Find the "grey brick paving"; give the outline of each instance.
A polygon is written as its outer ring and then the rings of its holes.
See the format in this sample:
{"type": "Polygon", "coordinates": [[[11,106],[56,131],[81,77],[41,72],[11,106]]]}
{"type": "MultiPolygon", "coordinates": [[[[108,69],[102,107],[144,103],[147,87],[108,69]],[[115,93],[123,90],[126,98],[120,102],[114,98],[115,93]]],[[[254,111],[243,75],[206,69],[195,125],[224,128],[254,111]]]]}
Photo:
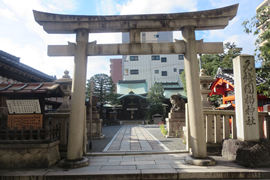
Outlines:
{"type": "Polygon", "coordinates": [[[168,150],[165,145],[162,144],[153,138],[145,128],[141,126],[137,125],[123,125],[122,129],[115,135],[115,139],[112,139],[108,146],[102,151],[147,151],[164,150],[168,150]]]}

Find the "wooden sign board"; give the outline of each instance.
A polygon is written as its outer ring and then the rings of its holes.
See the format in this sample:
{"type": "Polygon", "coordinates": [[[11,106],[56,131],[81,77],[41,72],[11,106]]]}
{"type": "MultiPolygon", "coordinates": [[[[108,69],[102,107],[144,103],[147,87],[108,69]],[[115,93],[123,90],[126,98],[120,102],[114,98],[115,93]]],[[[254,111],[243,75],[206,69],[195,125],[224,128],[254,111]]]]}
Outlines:
{"type": "Polygon", "coordinates": [[[30,129],[30,125],[31,127],[32,125],[33,129],[38,129],[38,127],[41,127],[42,129],[43,119],[43,115],[41,114],[33,114],[29,115],[8,115],[8,121],[7,125],[10,129],[14,129],[14,127],[17,127],[17,129],[23,129],[23,126],[26,129],[30,129]]]}
{"type": "Polygon", "coordinates": [[[31,100],[6,100],[7,105],[9,112],[9,114],[28,114],[37,113],[35,114],[41,113],[41,111],[39,101],[38,99],[33,99],[35,100],[29,99],[31,100]]]}

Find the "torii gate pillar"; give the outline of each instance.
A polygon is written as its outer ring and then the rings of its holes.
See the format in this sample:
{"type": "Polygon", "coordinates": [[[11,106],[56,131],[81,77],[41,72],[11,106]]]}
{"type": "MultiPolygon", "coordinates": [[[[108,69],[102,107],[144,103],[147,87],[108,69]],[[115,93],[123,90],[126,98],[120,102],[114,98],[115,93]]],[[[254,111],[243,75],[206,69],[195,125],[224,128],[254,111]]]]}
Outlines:
{"type": "Polygon", "coordinates": [[[184,54],[185,73],[187,89],[188,89],[187,94],[189,106],[189,112],[191,131],[190,130],[192,152],[194,157],[203,158],[207,156],[205,137],[202,106],[201,99],[200,91],[199,72],[199,68],[197,59],[197,55],[195,35],[194,27],[190,26],[186,26],[188,27],[183,28],[182,32],[183,40],[185,41],[186,51],[185,56],[184,54]]]}
{"type": "Polygon", "coordinates": [[[76,48],[74,62],[74,72],[72,84],[71,103],[71,107],[69,125],[68,144],[67,159],[62,160],[59,164],[60,167],[67,168],[76,168],[86,166],[90,163],[87,157],[83,157],[83,139],[84,134],[83,134],[85,126],[84,127],[85,113],[85,86],[87,70],[87,56],[86,54],[88,42],[89,32],[87,29],[77,29],[76,32],[76,48]]]}
{"type": "Polygon", "coordinates": [[[190,131],[190,141],[192,149],[192,156],[186,156],[186,162],[190,164],[199,165],[211,165],[215,164],[215,160],[211,158],[207,157],[207,149],[205,139],[205,134],[203,112],[200,89],[199,68],[197,58],[197,51],[196,44],[195,31],[193,26],[187,26],[182,29],[182,36],[185,43],[186,51],[184,56],[185,72],[186,81],[187,89],[187,94],[189,106],[190,108],[188,109],[189,117],[190,123],[189,121],[190,131]]]}

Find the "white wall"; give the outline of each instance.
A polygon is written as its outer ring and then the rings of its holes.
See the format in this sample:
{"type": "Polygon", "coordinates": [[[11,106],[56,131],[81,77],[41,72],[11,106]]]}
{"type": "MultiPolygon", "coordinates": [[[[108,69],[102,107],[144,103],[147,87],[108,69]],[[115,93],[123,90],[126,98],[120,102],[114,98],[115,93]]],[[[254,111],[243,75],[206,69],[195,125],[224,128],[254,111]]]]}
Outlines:
{"type": "MultiPolygon", "coordinates": [[[[148,90],[153,86],[154,82],[166,82],[177,81],[181,83],[181,77],[180,79],[179,69],[184,69],[184,60],[179,60],[179,55],[159,55],[161,60],[152,60],[152,55],[134,55],[138,57],[138,61],[130,61],[130,56],[123,56],[122,65],[123,63],[123,80],[141,80],[145,79],[148,84],[148,90]],[[130,70],[134,70],[132,69],[140,71],[138,74],[130,74],[130,70]],[[162,57],[167,57],[167,62],[161,62],[162,57]],[[162,71],[167,71],[167,76],[162,76],[162,71]],[[155,74],[155,70],[159,70],[159,74],[155,74]],[[174,68],[176,68],[176,72],[174,72],[174,68]]],[[[141,32],[141,43],[156,43],[169,42],[173,42],[173,32],[141,32]]],[[[129,43],[129,33],[122,33],[122,43],[129,43]]]]}

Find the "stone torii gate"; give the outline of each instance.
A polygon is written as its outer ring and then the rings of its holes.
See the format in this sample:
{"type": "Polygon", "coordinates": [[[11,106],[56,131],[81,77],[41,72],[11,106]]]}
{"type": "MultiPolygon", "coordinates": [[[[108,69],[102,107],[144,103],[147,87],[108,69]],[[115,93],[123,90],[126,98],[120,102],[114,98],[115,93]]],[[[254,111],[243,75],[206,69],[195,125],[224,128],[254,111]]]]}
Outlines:
{"type": "Polygon", "coordinates": [[[205,43],[201,40],[195,41],[195,30],[205,30],[222,29],[226,27],[230,21],[237,15],[238,4],[213,10],[183,13],[167,14],[137,15],[101,16],[90,16],[62,15],[33,11],[36,22],[40,24],[47,33],[58,34],[76,34],[76,43],[68,43],[68,45],[48,45],[48,56],[74,56],[74,74],[72,88],[72,97],[70,117],[68,147],[67,158],[58,165],[64,167],[81,167],[89,164],[88,158],[83,158],[82,143],[83,138],[85,90],[87,66],[87,56],[122,55],[167,54],[184,54],[184,59],[187,87],[187,95],[189,102],[189,113],[192,154],[195,159],[200,161],[208,158],[207,156],[205,135],[202,106],[201,99],[199,76],[199,68],[197,58],[197,54],[214,54],[223,52],[223,43],[205,43]],[[141,43],[140,32],[153,31],[178,31],[182,31],[183,40],[177,40],[171,43],[141,43]],[[92,42],[88,42],[88,37],[89,33],[103,33],[106,32],[129,32],[130,43],[126,44],[97,44],[96,41],[92,42]]]}

